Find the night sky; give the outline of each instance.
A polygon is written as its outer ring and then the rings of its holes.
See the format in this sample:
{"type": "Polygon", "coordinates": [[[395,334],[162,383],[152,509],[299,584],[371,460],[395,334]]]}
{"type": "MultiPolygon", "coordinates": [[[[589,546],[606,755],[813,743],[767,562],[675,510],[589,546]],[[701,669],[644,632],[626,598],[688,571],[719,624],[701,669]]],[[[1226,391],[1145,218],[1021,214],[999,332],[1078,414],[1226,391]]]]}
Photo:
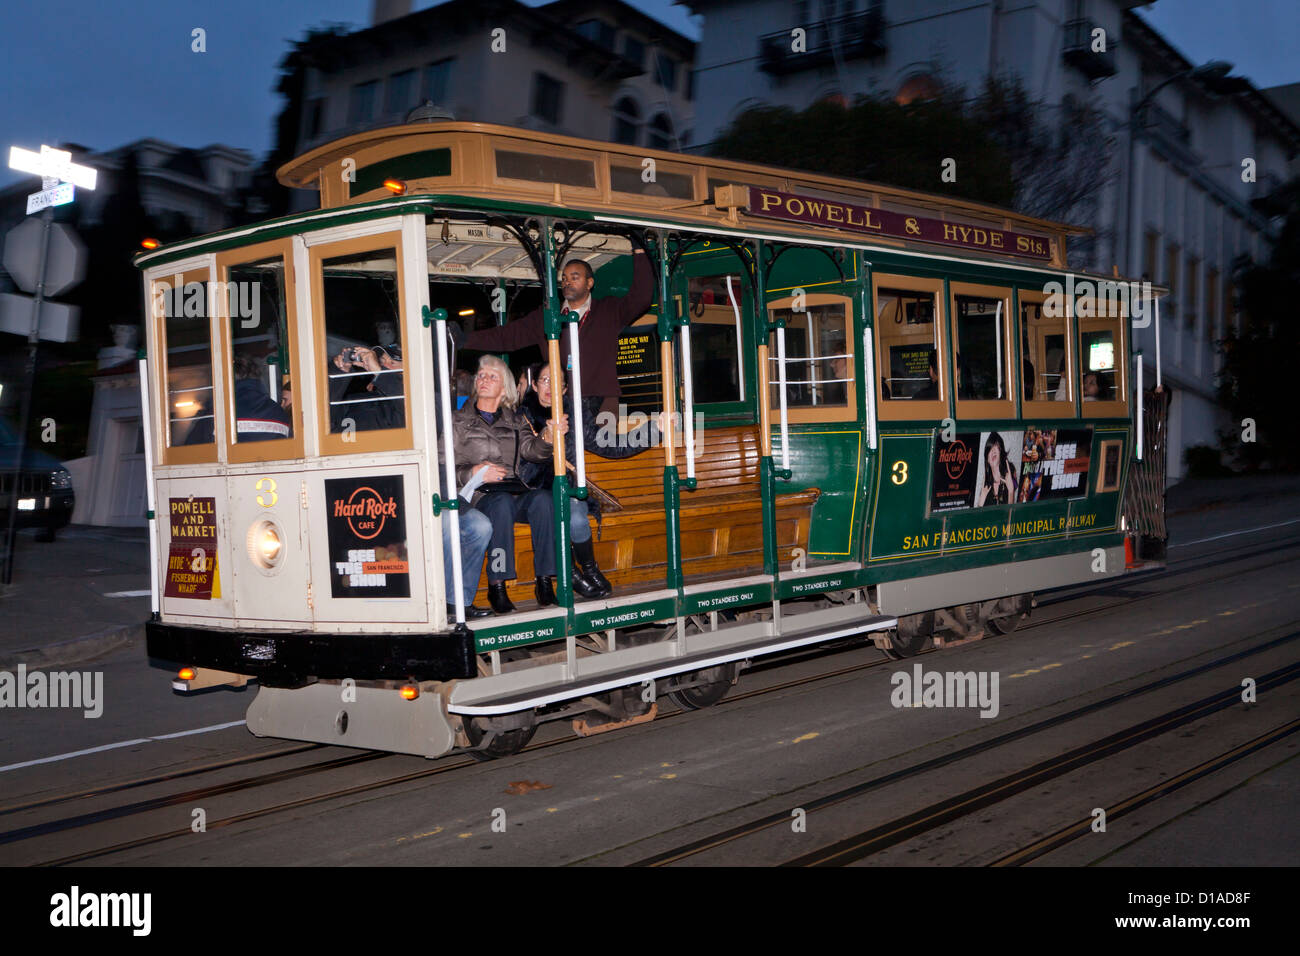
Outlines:
{"type": "MultiPolygon", "coordinates": [[[[26,177],[7,170],[8,145],[38,148],[43,143],[75,142],[100,151],[149,136],[191,147],[220,143],[253,151],[260,158],[271,146],[272,122],[281,100],[272,91],[278,61],[307,28],[335,21],[364,27],[369,19],[370,0],[316,0],[310,3],[251,0],[138,0],[124,3],[101,0],[48,0],[38,3],[6,3],[0,18],[0,146],[7,163],[0,172],[0,188],[26,177]],[[191,53],[191,31],[197,26],[206,29],[207,53],[191,53]]],[[[1212,0],[1165,0],[1138,11],[1191,60],[1227,59],[1260,88],[1300,80],[1300,5],[1293,0],[1247,0],[1238,4],[1212,0]]],[[[632,0],[634,5],[696,40],[699,20],[669,0],[632,0]]],[[[416,1],[417,10],[435,5],[416,1]]]]}

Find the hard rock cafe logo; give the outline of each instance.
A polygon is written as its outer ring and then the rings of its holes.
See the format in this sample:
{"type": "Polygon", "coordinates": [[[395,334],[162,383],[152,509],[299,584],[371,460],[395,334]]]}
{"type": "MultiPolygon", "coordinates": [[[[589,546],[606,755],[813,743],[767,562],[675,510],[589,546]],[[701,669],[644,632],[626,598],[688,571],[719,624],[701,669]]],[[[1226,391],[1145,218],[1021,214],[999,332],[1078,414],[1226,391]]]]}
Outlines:
{"type": "Polygon", "coordinates": [[[397,515],[397,505],[395,499],[390,497],[386,500],[373,489],[368,487],[356,488],[346,501],[337,498],[333,504],[333,517],[346,517],[350,530],[359,538],[368,540],[377,537],[381,532],[387,519],[397,515]]]}
{"type": "Polygon", "coordinates": [[[948,479],[957,480],[964,472],[973,459],[973,451],[965,446],[964,442],[958,439],[939,451],[938,456],[939,462],[944,465],[948,479]]]}

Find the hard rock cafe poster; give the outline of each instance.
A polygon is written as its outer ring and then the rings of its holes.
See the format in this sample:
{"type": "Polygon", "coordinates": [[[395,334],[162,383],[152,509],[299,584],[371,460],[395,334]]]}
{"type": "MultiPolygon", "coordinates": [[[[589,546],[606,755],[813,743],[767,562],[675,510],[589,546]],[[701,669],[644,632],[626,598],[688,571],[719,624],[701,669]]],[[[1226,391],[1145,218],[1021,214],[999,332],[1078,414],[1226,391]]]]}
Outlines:
{"type": "Polygon", "coordinates": [[[1092,428],[1060,429],[1029,426],[1023,430],[957,433],[950,442],[938,437],[935,448],[931,500],[932,513],[1000,505],[1085,496],[1088,492],[1092,428]]]}
{"type": "Polygon", "coordinates": [[[410,580],[404,516],[403,480],[400,474],[333,479],[325,480],[331,588],[334,598],[410,598],[410,580]]]}

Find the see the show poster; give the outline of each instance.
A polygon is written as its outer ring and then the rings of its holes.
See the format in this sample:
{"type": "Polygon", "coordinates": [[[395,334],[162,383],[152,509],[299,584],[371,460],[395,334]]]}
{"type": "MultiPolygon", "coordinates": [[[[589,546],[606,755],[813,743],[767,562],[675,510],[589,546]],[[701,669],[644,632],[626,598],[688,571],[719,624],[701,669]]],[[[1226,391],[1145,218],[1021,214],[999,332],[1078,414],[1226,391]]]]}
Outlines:
{"type": "Polygon", "coordinates": [[[1092,429],[1046,429],[1029,425],[1025,430],[958,433],[951,442],[937,439],[933,464],[931,508],[932,513],[1082,496],[1087,495],[1092,429]]]}
{"type": "Polygon", "coordinates": [[[330,567],[331,591],[334,598],[410,598],[410,579],[404,517],[403,481],[401,475],[386,475],[325,480],[330,567]]]}

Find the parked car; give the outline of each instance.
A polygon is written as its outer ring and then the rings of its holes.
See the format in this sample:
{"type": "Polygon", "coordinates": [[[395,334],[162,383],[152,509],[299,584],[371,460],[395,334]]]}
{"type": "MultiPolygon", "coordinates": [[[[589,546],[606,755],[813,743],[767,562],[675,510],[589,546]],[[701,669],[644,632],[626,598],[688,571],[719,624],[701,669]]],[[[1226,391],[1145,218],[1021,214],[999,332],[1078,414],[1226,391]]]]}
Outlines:
{"type": "MultiPolygon", "coordinates": [[[[75,503],[71,475],[59,459],[29,444],[24,450],[18,474],[17,527],[40,527],[37,540],[53,542],[56,532],[70,522],[75,503]]],[[[8,526],[10,497],[18,449],[18,431],[9,423],[0,419],[0,528],[8,526]]]]}

